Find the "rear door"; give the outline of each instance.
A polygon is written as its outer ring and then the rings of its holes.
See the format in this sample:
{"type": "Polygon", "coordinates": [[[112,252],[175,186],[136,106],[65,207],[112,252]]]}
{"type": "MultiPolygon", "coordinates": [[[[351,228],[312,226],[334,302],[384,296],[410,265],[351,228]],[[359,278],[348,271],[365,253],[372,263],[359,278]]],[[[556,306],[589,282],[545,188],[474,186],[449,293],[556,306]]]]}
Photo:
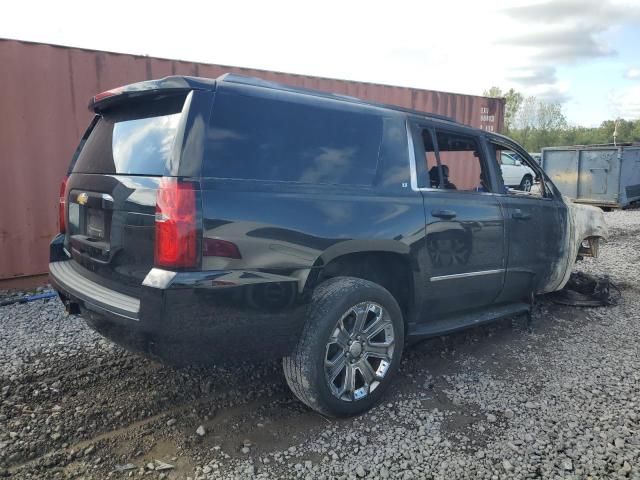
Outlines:
{"type": "Polygon", "coordinates": [[[448,315],[489,305],[499,296],[503,285],[505,262],[504,223],[501,207],[492,191],[493,175],[488,167],[479,138],[471,130],[435,128],[427,126],[415,125],[414,132],[417,186],[423,195],[426,221],[426,254],[421,266],[425,272],[425,302],[423,306],[423,317],[426,322],[448,315]],[[427,172],[424,180],[420,186],[420,172],[423,168],[427,172]]]}
{"type": "Polygon", "coordinates": [[[83,140],[72,165],[66,191],[68,208],[65,247],[75,261],[73,266],[86,276],[115,290],[135,295],[142,281],[154,264],[154,236],[156,192],[163,176],[179,176],[184,139],[192,94],[186,92],[172,93],[157,92],[134,100],[129,99],[112,103],[108,109],[100,112],[83,140]]]}

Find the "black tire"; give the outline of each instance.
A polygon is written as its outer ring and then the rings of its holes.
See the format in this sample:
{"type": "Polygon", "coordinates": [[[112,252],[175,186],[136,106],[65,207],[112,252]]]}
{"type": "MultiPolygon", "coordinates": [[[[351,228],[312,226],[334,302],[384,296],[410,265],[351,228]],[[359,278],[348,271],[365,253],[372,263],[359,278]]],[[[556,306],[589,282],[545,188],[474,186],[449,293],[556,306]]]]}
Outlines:
{"type": "Polygon", "coordinates": [[[363,279],[348,277],[337,277],[325,281],[314,290],[305,326],[297,345],[291,355],[283,359],[284,374],[291,391],[307,406],[325,415],[338,417],[353,416],[368,410],[378,402],[389,385],[399,366],[404,345],[404,325],[400,307],[392,295],[380,285],[363,279]],[[334,391],[338,388],[327,377],[325,360],[337,343],[331,341],[338,331],[347,333],[346,329],[340,329],[339,325],[344,326],[352,313],[356,323],[356,312],[364,312],[362,323],[365,339],[351,341],[349,350],[338,347],[340,358],[344,357],[344,385],[347,385],[346,369],[350,368],[356,388],[358,376],[362,382],[366,382],[364,374],[358,368],[364,360],[373,368],[369,371],[375,374],[374,381],[360,387],[350,400],[339,398],[334,391]],[[387,363],[366,350],[379,341],[372,337],[384,336],[385,348],[392,350],[387,363]],[[372,333],[384,323],[384,331],[377,335],[372,333]],[[370,326],[370,335],[366,331],[367,321],[370,326]],[[357,398],[361,394],[366,391],[365,397],[357,398]],[[358,343],[357,349],[352,343],[358,343]],[[393,347],[386,346],[389,342],[393,347]]]}
{"type": "Polygon", "coordinates": [[[519,189],[523,191],[530,192],[533,185],[533,178],[529,175],[525,175],[521,181],[519,188],[519,189]]]}

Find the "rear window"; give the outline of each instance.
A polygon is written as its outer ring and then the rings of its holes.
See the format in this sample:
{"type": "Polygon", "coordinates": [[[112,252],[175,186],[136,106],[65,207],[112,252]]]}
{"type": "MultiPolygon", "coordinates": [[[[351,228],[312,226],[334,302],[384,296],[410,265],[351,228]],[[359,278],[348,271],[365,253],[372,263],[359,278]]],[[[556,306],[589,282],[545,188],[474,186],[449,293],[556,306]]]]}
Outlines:
{"type": "Polygon", "coordinates": [[[221,92],[216,94],[213,112],[208,131],[203,176],[221,178],[295,182],[323,184],[352,184],[369,185],[373,183],[376,171],[382,132],[382,119],[378,116],[344,106],[339,110],[269,99],[244,96],[232,93],[221,92]]]}
{"type": "Polygon", "coordinates": [[[102,113],[82,147],[72,171],[79,173],[149,175],[169,175],[171,171],[171,154],[186,95],[172,95],[172,96],[143,101],[129,102],[121,106],[115,107],[106,112],[102,113]]]}

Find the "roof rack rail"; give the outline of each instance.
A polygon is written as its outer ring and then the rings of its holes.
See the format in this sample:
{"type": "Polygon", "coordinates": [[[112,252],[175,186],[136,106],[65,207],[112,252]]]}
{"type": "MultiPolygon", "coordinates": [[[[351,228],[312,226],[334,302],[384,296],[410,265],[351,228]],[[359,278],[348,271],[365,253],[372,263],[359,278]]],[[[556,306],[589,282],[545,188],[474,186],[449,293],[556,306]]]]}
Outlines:
{"type": "Polygon", "coordinates": [[[301,87],[297,87],[265,80],[260,78],[233,73],[225,73],[216,80],[234,83],[255,86],[311,95],[326,98],[330,98],[338,100],[343,100],[355,103],[393,110],[418,116],[431,118],[454,123],[460,123],[451,117],[443,115],[420,111],[396,105],[374,102],[351,96],[337,93],[331,93],[323,91],[301,87]]]}

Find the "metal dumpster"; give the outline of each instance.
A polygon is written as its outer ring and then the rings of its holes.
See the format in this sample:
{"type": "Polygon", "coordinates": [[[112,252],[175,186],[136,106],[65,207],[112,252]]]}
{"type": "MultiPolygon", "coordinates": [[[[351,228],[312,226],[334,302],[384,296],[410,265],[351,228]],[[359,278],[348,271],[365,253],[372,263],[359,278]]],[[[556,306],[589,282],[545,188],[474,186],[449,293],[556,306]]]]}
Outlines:
{"type": "Polygon", "coordinates": [[[640,201],[640,144],[596,145],[546,148],[542,150],[541,166],[562,193],[579,203],[586,203],[603,207],[623,208],[634,202],[640,201]]]}

